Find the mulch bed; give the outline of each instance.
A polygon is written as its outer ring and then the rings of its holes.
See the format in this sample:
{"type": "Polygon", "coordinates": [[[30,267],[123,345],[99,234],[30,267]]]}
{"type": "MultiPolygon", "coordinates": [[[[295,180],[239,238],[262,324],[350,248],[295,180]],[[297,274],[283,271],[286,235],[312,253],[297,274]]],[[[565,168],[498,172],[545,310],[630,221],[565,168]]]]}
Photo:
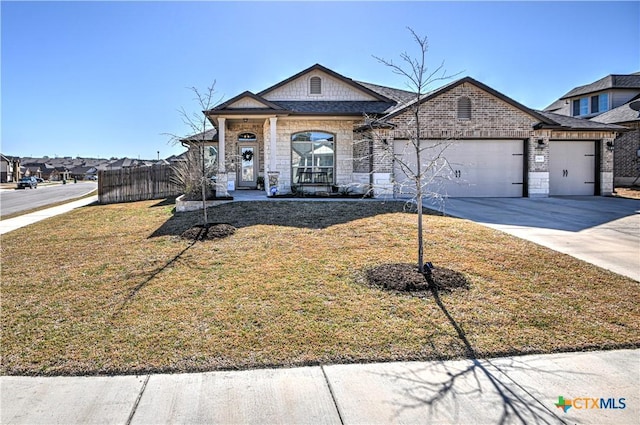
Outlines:
{"type": "Polygon", "coordinates": [[[236,228],[230,224],[224,223],[209,223],[205,225],[196,225],[188,229],[181,234],[181,238],[191,240],[211,240],[224,238],[233,234],[236,232],[236,228]]]}
{"type": "Polygon", "coordinates": [[[369,285],[388,290],[415,293],[414,296],[422,296],[434,290],[439,291],[449,292],[460,289],[469,289],[469,283],[462,273],[450,269],[439,267],[435,267],[432,269],[426,269],[424,274],[420,273],[416,265],[407,263],[394,263],[392,264],[383,264],[367,270],[366,275],[369,285]]]}

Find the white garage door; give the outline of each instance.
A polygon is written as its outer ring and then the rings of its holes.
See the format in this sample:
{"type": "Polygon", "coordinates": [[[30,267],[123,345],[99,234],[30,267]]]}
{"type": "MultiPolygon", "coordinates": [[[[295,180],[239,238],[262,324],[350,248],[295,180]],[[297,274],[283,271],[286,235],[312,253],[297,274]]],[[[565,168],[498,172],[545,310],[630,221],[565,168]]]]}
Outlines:
{"type": "Polygon", "coordinates": [[[591,141],[551,141],[549,147],[549,189],[550,195],[594,195],[595,189],[595,142],[591,141]]]}
{"type": "MultiPolygon", "coordinates": [[[[466,140],[462,141],[426,141],[422,143],[429,147],[423,151],[421,163],[423,167],[433,162],[433,158],[437,158],[435,171],[428,175],[428,190],[452,197],[523,197],[523,192],[524,144],[523,140],[466,140]]],[[[395,153],[413,172],[416,168],[415,149],[408,141],[395,141],[395,153]]],[[[402,165],[397,161],[393,171],[400,194],[415,194],[415,185],[407,176],[402,165]]]]}

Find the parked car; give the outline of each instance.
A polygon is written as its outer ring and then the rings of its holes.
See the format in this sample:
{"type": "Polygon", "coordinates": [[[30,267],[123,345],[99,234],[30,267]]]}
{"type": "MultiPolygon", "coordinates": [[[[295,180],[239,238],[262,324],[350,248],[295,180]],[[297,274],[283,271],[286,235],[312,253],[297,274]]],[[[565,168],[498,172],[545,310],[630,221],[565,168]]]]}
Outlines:
{"type": "Polygon", "coordinates": [[[98,177],[95,175],[89,175],[85,178],[88,180],[92,180],[94,181],[98,180],[98,177]]]}
{"type": "Polygon", "coordinates": [[[28,186],[30,189],[37,188],[38,183],[35,177],[23,177],[18,181],[17,188],[20,189],[26,189],[28,186]]]}

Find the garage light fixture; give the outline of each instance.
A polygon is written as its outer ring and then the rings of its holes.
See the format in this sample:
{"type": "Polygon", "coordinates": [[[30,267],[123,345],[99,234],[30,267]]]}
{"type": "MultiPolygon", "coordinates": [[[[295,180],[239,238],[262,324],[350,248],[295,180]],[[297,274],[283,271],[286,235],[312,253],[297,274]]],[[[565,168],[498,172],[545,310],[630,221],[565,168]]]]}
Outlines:
{"type": "Polygon", "coordinates": [[[545,145],[544,139],[540,138],[537,141],[537,149],[543,149],[545,145]]]}
{"type": "Polygon", "coordinates": [[[606,143],[606,147],[608,151],[613,151],[615,146],[613,141],[607,141],[606,143]]]}

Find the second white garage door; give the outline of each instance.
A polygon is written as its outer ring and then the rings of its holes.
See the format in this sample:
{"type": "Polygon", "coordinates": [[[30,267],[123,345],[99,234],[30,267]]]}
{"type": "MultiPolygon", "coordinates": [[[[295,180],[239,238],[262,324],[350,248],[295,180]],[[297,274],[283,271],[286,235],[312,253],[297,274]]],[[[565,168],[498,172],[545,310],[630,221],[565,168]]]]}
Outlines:
{"type": "MultiPolygon", "coordinates": [[[[421,164],[428,164],[432,158],[441,156],[439,175],[435,177],[429,189],[449,197],[523,197],[524,157],[524,140],[466,140],[445,142],[428,141],[422,142],[432,148],[424,149],[421,164]]],[[[408,141],[400,140],[394,142],[394,153],[413,170],[415,170],[415,151],[408,141]]],[[[393,170],[400,194],[415,194],[415,186],[410,180],[398,160],[393,170]]]]}
{"type": "Polygon", "coordinates": [[[594,195],[595,189],[595,141],[551,141],[549,145],[549,194],[553,196],[566,195],[594,195]]]}

